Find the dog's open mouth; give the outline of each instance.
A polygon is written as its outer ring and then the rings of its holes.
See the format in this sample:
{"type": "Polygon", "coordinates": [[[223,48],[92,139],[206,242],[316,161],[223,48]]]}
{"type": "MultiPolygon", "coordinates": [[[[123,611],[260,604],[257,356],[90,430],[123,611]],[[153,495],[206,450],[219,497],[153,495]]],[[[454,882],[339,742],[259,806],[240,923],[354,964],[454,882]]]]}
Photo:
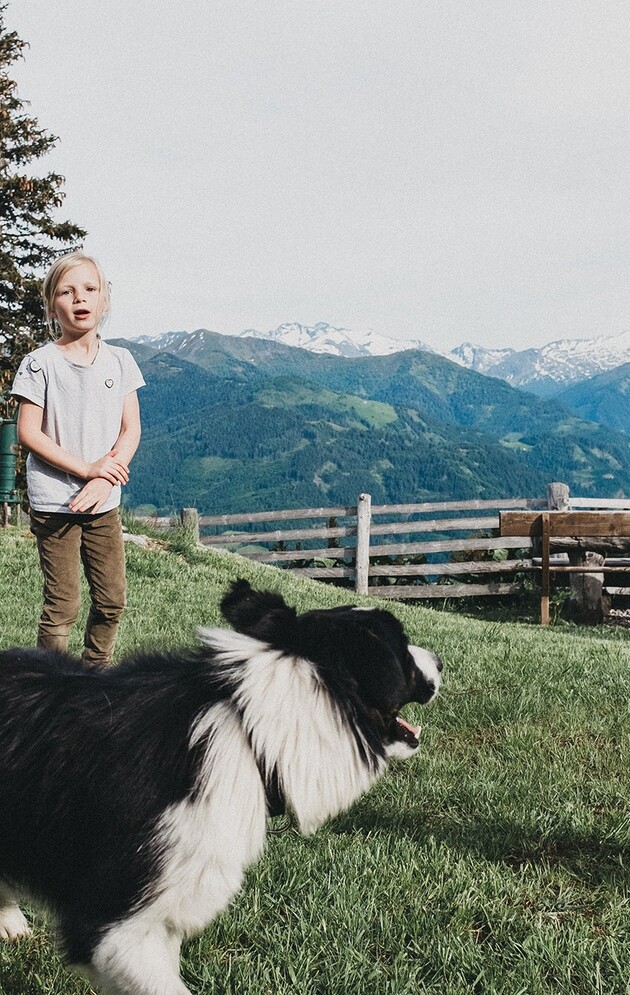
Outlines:
{"type": "Polygon", "coordinates": [[[421,726],[412,726],[399,716],[396,716],[394,726],[394,732],[396,740],[403,742],[415,749],[419,746],[419,737],[421,730],[421,726]]]}

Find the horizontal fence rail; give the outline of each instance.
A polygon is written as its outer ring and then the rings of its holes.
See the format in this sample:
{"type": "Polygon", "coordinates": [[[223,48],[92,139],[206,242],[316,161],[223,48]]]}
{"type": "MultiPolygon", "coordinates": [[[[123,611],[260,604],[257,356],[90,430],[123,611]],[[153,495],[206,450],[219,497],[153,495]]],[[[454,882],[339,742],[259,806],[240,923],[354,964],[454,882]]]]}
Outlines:
{"type": "MultiPolygon", "coordinates": [[[[231,551],[261,563],[278,565],[299,575],[351,586],[359,593],[406,600],[458,598],[515,594],[522,591],[526,573],[600,574],[603,567],[575,561],[575,548],[584,544],[582,538],[562,537],[568,522],[593,523],[593,544],[606,544],[608,552],[630,551],[630,536],[626,537],[622,525],[629,517],[630,499],[570,498],[566,484],[550,483],[546,498],[487,499],[372,506],[370,494],[360,494],[355,505],[202,516],[193,508],[183,509],[180,519],[203,545],[231,551]],[[542,557],[537,522],[543,512],[555,522],[546,560],[542,557]]],[[[630,559],[616,558],[604,569],[616,572],[630,572],[630,559]]],[[[159,528],[174,525],[171,518],[144,519],[159,528]]],[[[629,593],[625,587],[610,590],[629,593]]]]}
{"type": "MultiPolygon", "coordinates": [[[[372,506],[370,494],[361,494],[354,505],[201,516],[193,509],[183,509],[181,517],[204,545],[232,551],[258,562],[278,565],[304,576],[351,585],[359,592],[387,598],[420,599],[513,594],[522,590],[524,574],[541,570],[540,544],[530,525],[540,512],[553,510],[559,523],[563,511],[584,512],[584,521],[605,511],[613,525],[592,530],[598,534],[615,535],[615,513],[630,510],[630,499],[570,498],[566,484],[550,484],[546,498],[486,499],[372,506]],[[508,520],[514,523],[510,530],[501,527],[508,520]]],[[[552,551],[548,572],[595,573],[596,566],[566,564],[566,556],[552,551]]],[[[620,573],[627,569],[627,561],[617,559],[609,568],[620,573]]],[[[157,528],[174,524],[172,518],[149,519],[157,528]]],[[[560,550],[568,549],[577,539],[560,539],[560,550]]]]}
{"type": "Polygon", "coordinates": [[[517,499],[456,501],[371,506],[370,495],[359,495],[356,506],[259,513],[251,516],[200,516],[201,542],[207,545],[231,549],[261,563],[276,563],[302,576],[352,584],[358,592],[398,598],[440,598],[487,594],[514,593],[522,588],[518,582],[502,583],[493,575],[510,576],[532,568],[532,557],[507,560],[469,560],[451,563],[447,557],[457,554],[488,556],[498,550],[531,552],[532,540],[528,537],[499,539],[500,511],[547,508],[547,500],[527,498],[517,499]],[[263,521],[296,523],[300,519],[309,519],[309,527],[259,530],[256,526],[263,521]],[[477,577],[478,583],[456,583],[468,577],[477,577]],[[208,535],[206,529],[215,530],[219,524],[223,532],[208,535]],[[250,531],[237,531],[235,526],[250,525],[250,531]]]}

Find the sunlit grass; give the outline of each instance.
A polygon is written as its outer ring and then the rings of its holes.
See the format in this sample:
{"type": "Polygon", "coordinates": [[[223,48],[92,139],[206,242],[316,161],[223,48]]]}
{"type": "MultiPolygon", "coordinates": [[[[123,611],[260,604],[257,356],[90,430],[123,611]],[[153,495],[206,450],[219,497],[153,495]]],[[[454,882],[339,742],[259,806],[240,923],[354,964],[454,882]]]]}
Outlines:
{"type": "MultiPolygon", "coordinates": [[[[408,709],[423,725],[421,753],[410,764],[396,763],[377,787],[349,811],[306,840],[291,831],[270,837],[264,857],[248,874],[243,893],[222,916],[184,949],[183,975],[194,995],[422,995],[627,995],[630,991],[630,773],[630,656],[627,630],[540,627],[478,620],[418,607],[387,604],[402,620],[412,640],[438,651],[446,664],[442,696],[428,708],[408,709]]],[[[232,579],[240,576],[281,592],[299,611],[353,601],[353,595],[224,554],[193,551],[184,538],[175,552],[128,547],[129,605],[120,633],[119,652],[157,644],[173,645],[193,640],[196,625],[222,625],[217,604],[232,579]]],[[[10,531],[0,535],[1,645],[33,642],[41,585],[33,541],[10,531]]],[[[91,988],[65,971],[52,947],[48,921],[37,911],[35,940],[0,949],[0,989],[7,995],[87,995],[91,988]]]]}

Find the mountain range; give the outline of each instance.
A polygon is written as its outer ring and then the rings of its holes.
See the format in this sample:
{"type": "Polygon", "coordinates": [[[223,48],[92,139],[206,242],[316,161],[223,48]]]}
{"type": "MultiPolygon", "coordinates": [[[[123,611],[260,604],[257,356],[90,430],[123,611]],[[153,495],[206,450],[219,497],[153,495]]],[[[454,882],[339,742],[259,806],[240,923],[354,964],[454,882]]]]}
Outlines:
{"type": "Polygon", "coordinates": [[[491,350],[469,344],[460,345],[448,355],[465,367],[503,380],[512,386],[523,388],[542,396],[556,395],[561,389],[614,369],[630,361],[630,331],[614,336],[603,336],[587,339],[565,339],[552,342],[540,348],[517,351],[511,349],[501,350],[491,350]]]}
{"type": "Polygon", "coordinates": [[[190,504],[207,513],[352,504],[361,491],[369,491],[376,503],[407,503],[428,500],[542,496],[549,480],[566,480],[574,494],[605,496],[630,495],[630,441],[626,435],[579,416],[557,400],[540,398],[420,348],[386,355],[344,358],[250,336],[230,336],[200,329],[193,333],[171,333],[149,342],[119,341],[135,353],[148,385],[141,393],[143,439],[126,492],[128,504],[151,505],[164,513],[190,504]]]}
{"type": "MultiPolygon", "coordinates": [[[[353,331],[321,322],[309,327],[293,321],[266,332],[250,329],[241,332],[238,338],[251,338],[309,351],[318,354],[352,358],[390,355],[408,350],[417,350],[443,355],[467,369],[503,380],[511,385],[546,397],[554,395],[564,388],[630,362],[630,331],[613,336],[602,336],[584,339],[560,339],[539,348],[516,350],[510,348],[492,349],[466,342],[446,353],[439,353],[420,339],[403,339],[378,334],[371,331],[353,331]]],[[[162,349],[176,351],[178,342],[186,341],[186,336],[197,336],[206,330],[202,329],[191,333],[167,333],[156,338],[143,336],[136,341],[162,349]]]]}
{"type": "Polygon", "coordinates": [[[334,327],[324,322],[317,323],[313,328],[293,322],[284,324],[272,331],[262,332],[252,329],[245,330],[240,337],[268,340],[284,345],[305,349],[316,353],[336,355],[347,358],[356,358],[360,356],[388,355],[408,349],[420,349],[426,351],[433,351],[427,344],[419,340],[402,340],[376,333],[370,330],[356,331],[334,327]]]}

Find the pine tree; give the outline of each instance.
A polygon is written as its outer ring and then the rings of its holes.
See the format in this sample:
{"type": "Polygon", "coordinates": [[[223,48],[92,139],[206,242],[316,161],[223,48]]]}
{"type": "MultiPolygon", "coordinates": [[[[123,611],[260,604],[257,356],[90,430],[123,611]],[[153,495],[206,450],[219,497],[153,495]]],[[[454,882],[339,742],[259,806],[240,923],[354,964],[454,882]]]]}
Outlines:
{"type": "Polygon", "coordinates": [[[6,70],[22,56],[27,43],[6,28],[4,14],[8,4],[0,2],[0,397],[10,384],[21,359],[33,347],[43,343],[47,338],[40,292],[42,273],[57,255],[79,247],[86,233],[70,221],[58,222],[54,216],[64,199],[64,177],[53,171],[42,177],[28,175],[24,167],[47,154],[59,140],[40,128],[37,121],[25,112],[26,102],[19,97],[16,84],[6,70]]]}

